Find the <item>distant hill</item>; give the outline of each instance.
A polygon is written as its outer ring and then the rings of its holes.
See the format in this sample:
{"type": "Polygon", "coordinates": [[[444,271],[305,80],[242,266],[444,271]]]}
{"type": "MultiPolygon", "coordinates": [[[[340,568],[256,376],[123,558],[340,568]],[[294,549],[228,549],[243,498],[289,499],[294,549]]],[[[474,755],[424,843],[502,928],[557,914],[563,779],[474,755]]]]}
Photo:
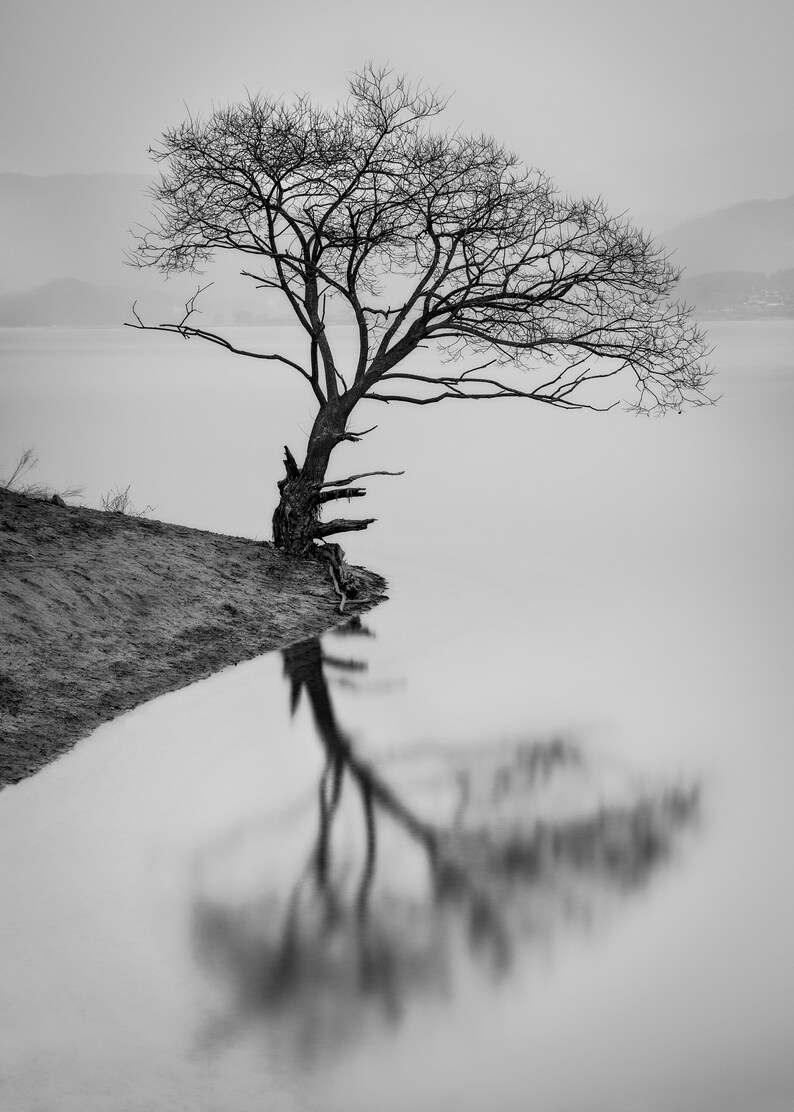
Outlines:
{"type": "Polygon", "coordinates": [[[699,316],[711,318],[748,319],[794,317],[794,267],[767,275],[760,272],[738,271],[717,272],[682,278],[675,293],[678,298],[695,307],[699,316]]]}
{"type": "Polygon", "coordinates": [[[130,246],[130,226],[145,219],[150,205],[145,193],[151,181],[147,176],[110,174],[38,176],[0,173],[0,241],[3,247],[0,262],[0,293],[19,292],[64,276],[99,285],[130,285],[133,272],[124,265],[125,250],[130,246]]]}
{"type": "Polygon", "coordinates": [[[140,297],[148,318],[173,316],[169,304],[184,312],[184,301],[196,290],[198,282],[216,284],[201,297],[201,308],[206,324],[220,320],[244,323],[279,320],[284,313],[277,300],[257,294],[250,282],[239,279],[240,263],[225,255],[201,279],[189,274],[168,280],[154,270],[139,271],[126,265],[126,253],[134,243],[133,230],[151,220],[148,190],[152,179],[144,175],[109,174],[37,176],[5,173],[0,177],[0,325],[104,325],[127,319],[132,301],[140,297]]]}
{"type": "Polygon", "coordinates": [[[748,271],[768,274],[794,267],[794,195],[778,200],[753,200],[725,208],[679,225],[659,237],[662,243],[675,252],[675,262],[684,267],[688,278],[701,274],[728,271],[748,271]]]}
{"type": "Polygon", "coordinates": [[[693,305],[700,316],[747,319],[794,316],[794,195],[780,200],[754,200],[731,206],[681,224],[659,237],[661,243],[672,252],[674,262],[683,268],[684,274],[675,295],[693,305]]]}

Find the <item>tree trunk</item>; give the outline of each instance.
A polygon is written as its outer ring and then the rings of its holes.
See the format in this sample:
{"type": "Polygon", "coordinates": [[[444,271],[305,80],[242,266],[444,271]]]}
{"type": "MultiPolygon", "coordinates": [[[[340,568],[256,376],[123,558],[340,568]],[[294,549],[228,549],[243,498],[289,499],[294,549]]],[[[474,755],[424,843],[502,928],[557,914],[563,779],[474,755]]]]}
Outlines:
{"type": "Polygon", "coordinates": [[[335,584],[342,597],[356,595],[356,586],[340,547],[336,544],[317,543],[336,533],[364,529],[373,520],[335,520],[323,523],[319,519],[321,505],[333,499],[364,496],[363,488],[345,486],[323,491],[325,476],[332,451],[342,440],[354,438],[345,432],[348,413],[343,406],[329,404],[320,409],[311,432],[303,465],[299,467],[289,449],[285,447],[285,477],[278,483],[280,499],[273,516],[273,538],[275,545],[292,555],[302,556],[317,555],[328,561],[335,584]]]}
{"type": "Polygon", "coordinates": [[[333,449],[344,437],[347,414],[341,410],[326,404],[318,413],[310,435],[303,467],[299,467],[289,449],[285,447],[285,478],[279,482],[280,500],[273,517],[273,537],[275,545],[294,555],[308,555],[317,539],[322,486],[333,449]]]}
{"type": "Polygon", "coordinates": [[[285,478],[278,483],[280,499],[273,516],[272,526],[274,545],[293,555],[306,556],[314,546],[319,515],[319,485],[309,479],[297,465],[289,449],[285,446],[285,478]]]}

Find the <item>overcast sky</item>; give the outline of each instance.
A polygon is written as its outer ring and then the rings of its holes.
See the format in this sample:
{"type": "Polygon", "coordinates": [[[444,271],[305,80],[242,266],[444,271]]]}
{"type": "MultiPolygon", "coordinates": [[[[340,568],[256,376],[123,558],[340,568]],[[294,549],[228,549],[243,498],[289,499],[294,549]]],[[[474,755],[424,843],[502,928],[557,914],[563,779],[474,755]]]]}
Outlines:
{"type": "Polygon", "coordinates": [[[344,96],[346,75],[367,60],[387,63],[452,95],[449,123],[494,134],[528,161],[552,173],[568,191],[604,194],[614,207],[673,218],[753,197],[794,194],[794,65],[794,5],[788,0],[665,0],[665,4],[630,0],[412,0],[386,4],[372,0],[222,0],[3,0],[0,27],[0,170],[42,174],[97,171],[150,172],[146,148],[166,126],[184,117],[186,104],[194,111],[241,97],[247,88],[271,93],[308,92],[325,101],[344,96]]]}

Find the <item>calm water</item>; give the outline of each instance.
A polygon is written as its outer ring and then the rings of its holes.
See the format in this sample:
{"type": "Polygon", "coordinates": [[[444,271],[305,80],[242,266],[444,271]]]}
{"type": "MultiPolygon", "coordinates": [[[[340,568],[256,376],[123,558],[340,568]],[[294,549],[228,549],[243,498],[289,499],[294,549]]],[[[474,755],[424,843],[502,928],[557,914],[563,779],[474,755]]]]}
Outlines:
{"type": "MultiPolygon", "coordinates": [[[[372,410],[361,424],[381,423],[369,441],[340,451],[337,472],[406,468],[404,478],[371,480],[367,508],[379,524],[347,545],[350,557],[389,576],[392,598],[354,629],[240,666],[145,706],[98,731],[64,758],[0,798],[0,1059],[6,1107],[22,1112],[131,1110],[525,1110],[573,1112],[788,1112],[794,1105],[794,1001],[792,849],[792,465],[794,461],[794,324],[722,324],[712,329],[723,397],[718,407],[650,423],[619,414],[560,414],[538,406],[372,410]]],[[[261,371],[169,337],[52,331],[0,332],[0,462],[6,472],[23,445],[37,445],[41,481],[84,486],[89,503],[118,483],[160,517],[227,532],[267,536],[282,443],[299,451],[312,407],[284,373],[261,371]]]]}

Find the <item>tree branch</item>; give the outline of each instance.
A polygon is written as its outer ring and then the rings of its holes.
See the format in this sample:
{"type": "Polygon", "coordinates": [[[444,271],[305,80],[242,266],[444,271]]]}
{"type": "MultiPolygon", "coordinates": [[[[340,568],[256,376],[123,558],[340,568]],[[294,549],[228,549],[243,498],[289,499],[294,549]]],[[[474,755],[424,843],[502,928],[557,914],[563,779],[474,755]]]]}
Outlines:
{"type": "Polygon", "coordinates": [[[280,362],[294,369],[304,378],[311,383],[311,376],[296,362],[286,357],[276,353],[270,354],[246,350],[235,345],[221,336],[196,328],[170,324],[148,325],[141,323],[124,322],[124,326],[144,330],[150,330],[177,333],[186,339],[197,338],[216,344],[235,354],[258,360],[280,362]]]}
{"type": "Polygon", "coordinates": [[[346,488],[332,489],[321,491],[318,497],[319,502],[322,504],[335,500],[366,496],[366,488],[344,487],[346,488]]]}
{"type": "Polygon", "coordinates": [[[322,484],[322,488],[345,486],[359,479],[367,477],[384,475],[387,476],[400,476],[404,474],[404,471],[393,471],[379,470],[355,474],[342,480],[328,481],[322,484]]]}
{"type": "Polygon", "coordinates": [[[194,305],[196,297],[208,287],[206,286],[199,289],[185,304],[185,315],[180,323],[165,323],[154,325],[145,324],[136,310],[137,300],[133,302],[132,311],[136,323],[124,322],[124,326],[142,330],[150,330],[180,334],[186,340],[196,338],[218,345],[235,354],[258,360],[280,362],[295,370],[311,383],[311,375],[298,363],[278,353],[263,353],[241,348],[220,335],[185,324],[192,313],[198,312],[194,305]]]}

